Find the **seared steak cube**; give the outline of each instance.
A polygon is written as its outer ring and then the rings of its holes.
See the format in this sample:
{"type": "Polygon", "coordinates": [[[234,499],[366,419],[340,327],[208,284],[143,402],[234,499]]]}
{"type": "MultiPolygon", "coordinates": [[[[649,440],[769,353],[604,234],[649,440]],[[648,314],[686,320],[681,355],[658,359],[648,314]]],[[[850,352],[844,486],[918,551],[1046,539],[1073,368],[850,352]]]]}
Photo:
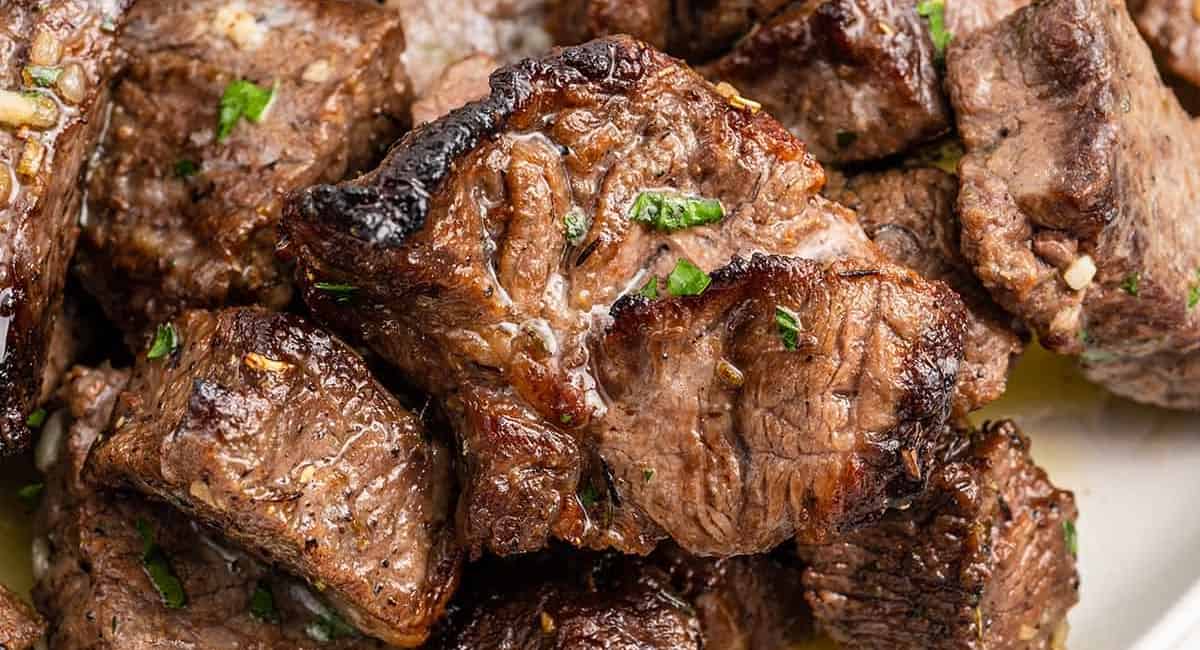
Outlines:
{"type": "Polygon", "coordinates": [[[456,586],[460,559],[450,520],[454,482],[447,450],[370,375],[360,357],[344,344],[294,316],[271,314],[255,307],[216,312],[190,312],[163,329],[178,348],[157,346],[141,359],[119,405],[112,431],[97,444],[90,459],[95,473],[113,486],[130,486],[181,508],[262,558],[308,580],[354,627],[395,645],[419,646],[456,586]]]}
{"type": "Polygon", "coordinates": [[[915,270],[927,279],[944,281],[964,299],[970,311],[964,346],[965,353],[954,404],[955,415],[960,417],[997,399],[1004,393],[1010,364],[1023,348],[1014,320],[995,304],[976,278],[960,251],[958,222],[954,210],[958,189],[957,178],[937,167],[916,167],[878,172],[865,172],[846,177],[835,173],[823,194],[855,211],[865,231],[890,260],[915,270]]]}
{"type": "Polygon", "coordinates": [[[0,584],[0,647],[10,650],[32,650],[37,642],[42,639],[46,627],[40,616],[16,595],[0,584]]]}
{"type": "Polygon", "coordinates": [[[1129,0],[1128,4],[1138,27],[1153,51],[1165,65],[1168,71],[1195,86],[1200,86],[1200,8],[1191,0],[1129,0]]]}
{"type": "Polygon", "coordinates": [[[53,648],[88,648],[98,650],[146,650],[168,646],[204,648],[253,648],[257,650],[383,648],[381,643],[351,634],[340,626],[343,636],[334,643],[321,642],[338,623],[326,605],[298,582],[273,573],[269,567],[226,544],[218,535],[198,526],[168,506],[154,504],[139,496],[103,491],[82,481],[80,473],[95,438],[108,425],[118,394],[128,380],[125,371],[78,369],[62,391],[72,422],[68,432],[59,431],[37,524],[35,547],[36,601],[51,620],[49,646],[53,648]]]}
{"type": "Polygon", "coordinates": [[[801,547],[801,554],[810,564],[804,579],[819,627],[846,647],[885,650],[977,649],[1018,650],[1061,648],[1066,633],[1065,614],[1078,600],[1079,579],[1076,570],[1075,504],[1072,493],[1055,488],[1030,456],[1028,439],[1010,422],[995,423],[974,434],[969,447],[952,454],[950,461],[931,474],[928,491],[907,510],[890,513],[880,523],[823,546],[801,547]]]}
{"type": "Polygon", "coordinates": [[[129,1],[69,0],[6,0],[0,7],[0,457],[22,451],[30,441],[30,428],[25,424],[44,392],[43,375],[61,308],[64,281],[76,241],[82,195],[80,175],[105,122],[110,78],[118,64],[115,40],[129,1]]]}
{"type": "MultiPolygon", "coordinates": [[[[472,551],[519,552],[539,549],[553,536],[578,544],[645,552],[667,533],[692,552],[718,555],[766,550],[793,534],[814,538],[878,514],[887,504],[886,489],[916,490],[900,479],[920,467],[930,434],[944,418],[961,357],[962,304],[955,296],[885,263],[848,211],[818,196],[824,173],[799,142],[770,117],[730,100],[678,62],[626,37],[596,41],[506,68],[492,76],[492,94],[406,135],[376,171],[338,187],[316,187],[295,196],[284,216],[288,245],[309,305],[323,318],[364,341],[443,403],[459,436],[464,491],[459,503],[459,533],[472,551]],[[864,318],[864,327],[849,326],[839,348],[816,364],[877,369],[868,383],[832,386],[804,370],[805,353],[783,354],[778,337],[770,336],[773,363],[784,367],[777,395],[805,395],[839,413],[825,422],[792,421],[780,457],[745,455],[743,435],[768,445],[756,423],[717,417],[702,419],[717,447],[700,445],[696,419],[654,418],[662,441],[688,440],[697,463],[662,467],[664,486],[686,478],[687,491],[711,479],[724,490],[682,509],[675,501],[641,502],[659,491],[641,477],[651,469],[596,441],[619,440],[638,447],[638,460],[658,460],[653,444],[616,419],[625,411],[673,408],[678,396],[665,392],[634,395],[595,372],[596,342],[610,306],[625,294],[702,293],[709,272],[755,252],[856,261],[866,294],[878,286],[894,305],[844,305],[856,297],[850,281],[804,265],[739,290],[793,297],[802,323],[833,333],[846,315],[864,318]],[[910,320],[890,333],[871,325],[918,304],[910,320]],[[760,492],[750,487],[758,475],[777,477],[795,489],[760,492]]],[[[760,395],[713,387],[715,399],[737,401],[752,413],[760,395]]],[[[698,316],[737,320],[732,314],[697,308],[698,316]]],[[[706,350],[687,349],[704,357],[695,364],[716,364],[706,350]]],[[[622,345],[639,346],[632,326],[622,345]]],[[[711,377],[687,377],[706,387],[711,377]]]]}
{"type": "Polygon", "coordinates": [[[89,210],[77,264],[80,279],[131,338],[188,308],[257,303],[279,309],[289,301],[290,283],[275,258],[276,227],[283,199],[289,191],[315,183],[336,181],[372,163],[407,121],[407,82],[400,59],[404,44],[399,19],[390,11],[349,0],[256,0],[234,3],[223,0],[158,0],[137,6],[121,44],[133,61],[116,89],[111,125],[90,181],[89,210]]]}
{"type": "Polygon", "coordinates": [[[1033,327],[1043,345],[1062,353],[1081,354],[1091,376],[1131,399],[1178,408],[1200,408],[1200,384],[1186,382],[1188,371],[1177,374],[1182,384],[1149,391],[1134,369],[1141,362],[1153,376],[1169,356],[1180,366],[1194,365],[1200,349],[1200,204],[1197,162],[1200,158],[1200,131],[1159,78],[1150,53],[1120,0],[1052,0],[1031,5],[950,50],[949,83],[967,153],[959,166],[962,188],[959,198],[963,252],[998,302],[1033,327]]]}

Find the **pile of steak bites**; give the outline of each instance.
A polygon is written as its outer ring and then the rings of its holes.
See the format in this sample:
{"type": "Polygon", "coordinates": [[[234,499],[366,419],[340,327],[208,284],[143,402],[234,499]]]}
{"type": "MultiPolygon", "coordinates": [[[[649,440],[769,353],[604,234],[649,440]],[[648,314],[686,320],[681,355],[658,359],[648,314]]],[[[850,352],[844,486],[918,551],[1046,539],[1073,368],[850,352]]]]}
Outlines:
{"type": "Polygon", "coordinates": [[[0,649],[137,649],[148,648],[795,649],[822,637],[850,649],[1062,649],[1068,611],[1079,600],[1075,500],[1034,463],[1029,438],[1008,420],[972,426],[973,413],[1004,394],[1010,367],[1030,340],[1079,360],[1086,376],[1124,397],[1169,408],[1200,411],[1200,130],[1177,97],[1197,97],[1200,21],[1175,20],[1186,3],[1150,0],[712,0],[13,0],[0,7],[0,457],[36,465],[44,479],[22,493],[36,501],[33,606],[0,587],[0,649]]]}

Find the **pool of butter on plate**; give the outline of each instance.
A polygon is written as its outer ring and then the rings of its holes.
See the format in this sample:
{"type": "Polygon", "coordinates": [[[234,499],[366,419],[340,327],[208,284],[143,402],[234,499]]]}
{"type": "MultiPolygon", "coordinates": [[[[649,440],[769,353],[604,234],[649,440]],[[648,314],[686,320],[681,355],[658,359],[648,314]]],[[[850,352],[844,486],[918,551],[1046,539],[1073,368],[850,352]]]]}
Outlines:
{"type": "MultiPolygon", "coordinates": [[[[975,415],[976,422],[1007,417],[1017,412],[1027,414],[1058,411],[1062,409],[1085,410],[1091,405],[1102,405],[1106,399],[1105,391],[1086,382],[1070,360],[1055,356],[1033,345],[1018,364],[1009,382],[1009,389],[1005,397],[975,415]],[[1047,382],[1054,382],[1055,390],[1043,390],[1047,382]]],[[[39,480],[29,458],[19,458],[0,463],[0,583],[26,596],[32,584],[30,553],[32,539],[31,526],[33,515],[17,496],[17,491],[22,487],[39,480]]],[[[815,640],[785,650],[833,650],[836,645],[826,640],[815,640]]],[[[1051,463],[1046,458],[1046,446],[1037,446],[1037,431],[1026,431],[1034,440],[1035,455],[1042,464],[1061,464],[1065,460],[1057,458],[1051,463]]]]}

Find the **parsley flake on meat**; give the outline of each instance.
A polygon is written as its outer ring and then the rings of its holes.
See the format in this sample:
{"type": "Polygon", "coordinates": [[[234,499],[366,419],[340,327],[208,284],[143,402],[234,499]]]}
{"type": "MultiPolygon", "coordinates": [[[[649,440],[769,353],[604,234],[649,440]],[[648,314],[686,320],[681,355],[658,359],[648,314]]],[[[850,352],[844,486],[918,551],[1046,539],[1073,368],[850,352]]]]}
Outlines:
{"type": "Polygon", "coordinates": [[[180,342],[175,326],[171,323],[159,325],[156,331],[155,337],[147,354],[147,358],[152,360],[161,358],[174,353],[179,348],[180,342]]]}
{"type": "Polygon", "coordinates": [[[358,287],[349,284],[320,282],[316,282],[313,286],[317,289],[333,296],[336,303],[346,303],[350,301],[358,290],[358,287]]]}
{"type": "Polygon", "coordinates": [[[35,84],[40,87],[52,87],[62,75],[63,69],[58,67],[54,67],[34,65],[27,65],[24,70],[31,83],[35,84]]]}
{"type": "Polygon", "coordinates": [[[1137,297],[1139,293],[1140,277],[1140,273],[1135,272],[1128,275],[1123,281],[1120,288],[1130,295],[1137,297]]]}
{"type": "Polygon", "coordinates": [[[186,605],[187,599],[181,581],[173,572],[165,554],[155,540],[155,533],[148,521],[139,518],[135,524],[143,542],[143,550],[142,559],[145,570],[152,583],[161,596],[163,605],[170,609],[181,609],[186,605]]]}
{"type": "Polygon", "coordinates": [[[724,216],[724,209],[718,200],[695,197],[689,197],[672,193],[652,191],[643,191],[638,194],[629,213],[630,219],[636,222],[646,224],[663,231],[675,231],[720,221],[724,216]]]}
{"type": "Polygon", "coordinates": [[[45,489],[45,484],[41,482],[26,485],[20,488],[17,492],[17,496],[28,509],[32,510],[36,508],[45,489]]]}
{"type": "Polygon", "coordinates": [[[257,584],[250,601],[250,614],[255,618],[263,622],[270,623],[277,623],[281,620],[275,605],[274,598],[269,586],[266,581],[260,580],[257,584]]]}
{"type": "Polygon", "coordinates": [[[566,238],[571,245],[576,246],[582,242],[587,233],[587,226],[583,212],[576,207],[567,213],[563,218],[563,225],[566,238]]]}
{"type": "Polygon", "coordinates": [[[188,178],[199,172],[200,166],[194,161],[186,159],[179,159],[174,165],[174,172],[177,177],[182,178],[188,178]]]}
{"type": "Polygon", "coordinates": [[[358,630],[347,623],[332,611],[325,611],[305,627],[305,632],[308,637],[316,641],[324,643],[343,638],[350,638],[359,636],[358,630]]]}
{"type": "Polygon", "coordinates": [[[784,307],[777,305],[775,309],[775,320],[779,335],[786,349],[793,351],[797,349],[799,337],[799,323],[797,315],[792,311],[784,307]]]}
{"type": "Polygon", "coordinates": [[[232,132],[237,123],[243,118],[253,123],[259,123],[267,112],[277,93],[278,84],[270,88],[262,88],[247,80],[237,79],[227,84],[219,103],[217,142],[225,140],[232,132]]]}
{"type": "Polygon", "coordinates": [[[47,417],[47,411],[43,408],[38,408],[29,415],[26,420],[26,425],[32,429],[38,429],[43,425],[47,417]]]}
{"type": "Polygon", "coordinates": [[[929,25],[930,35],[939,62],[944,62],[945,52],[953,37],[951,33],[946,29],[945,20],[945,0],[921,0],[917,6],[917,11],[920,16],[926,19],[929,25]]]}
{"type": "Polygon", "coordinates": [[[1076,528],[1073,521],[1067,519],[1062,522],[1064,538],[1067,550],[1074,557],[1078,557],[1078,538],[1076,528]]]}
{"type": "Polygon", "coordinates": [[[659,297],[658,288],[658,278],[652,275],[643,286],[639,289],[638,294],[649,299],[656,299],[659,297]]]}
{"type": "Polygon", "coordinates": [[[711,277],[688,260],[680,258],[667,279],[668,291],[672,296],[694,296],[702,294],[711,283],[711,277]]]}

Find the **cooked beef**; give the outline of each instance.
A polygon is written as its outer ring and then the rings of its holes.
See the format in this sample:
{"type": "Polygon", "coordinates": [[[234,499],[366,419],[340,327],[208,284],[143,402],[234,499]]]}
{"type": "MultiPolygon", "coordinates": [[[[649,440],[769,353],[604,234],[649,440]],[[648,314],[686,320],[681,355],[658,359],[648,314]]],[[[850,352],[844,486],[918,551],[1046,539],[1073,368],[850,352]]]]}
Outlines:
{"type": "Polygon", "coordinates": [[[0,585],[0,648],[7,650],[31,650],[43,636],[45,632],[45,625],[40,616],[27,605],[15,594],[0,585]]]}
{"type": "Polygon", "coordinates": [[[266,560],[308,580],[358,629],[398,646],[420,645],[457,584],[460,558],[450,521],[454,483],[448,451],[369,374],[363,362],[348,346],[295,317],[246,307],[217,313],[187,312],[173,325],[180,348],[162,359],[142,357],[117,409],[115,425],[92,452],[91,469],[108,485],[128,485],[181,508],[266,560]]]}
{"type": "Polygon", "coordinates": [[[278,309],[288,303],[291,287],[274,254],[278,213],[286,193],[314,183],[335,181],[374,162],[408,119],[407,82],[399,58],[404,46],[399,18],[384,9],[342,0],[257,0],[232,4],[224,0],[159,0],[138,5],[121,42],[133,61],[116,89],[111,124],[90,180],[89,209],[77,263],[77,274],[110,315],[132,338],[188,308],[257,303],[278,309]],[[273,102],[257,124],[242,118],[223,139],[218,125],[223,96],[241,79],[275,91],[273,102]]]}
{"type": "Polygon", "coordinates": [[[51,342],[60,313],[64,281],[77,236],[81,201],[80,174],[105,121],[109,79],[119,63],[114,40],[130,0],[55,0],[51,1],[9,0],[0,5],[0,168],[0,457],[25,450],[31,438],[25,419],[37,407],[51,342]]]}
{"type": "Polygon", "coordinates": [[[1169,71],[1194,85],[1200,85],[1200,6],[1191,0],[1129,0],[1128,4],[1139,29],[1154,52],[1169,71]]]}
{"type": "Polygon", "coordinates": [[[386,5],[397,10],[401,18],[408,45],[403,54],[403,60],[418,97],[425,96],[449,66],[471,53],[487,55],[506,63],[542,53],[552,45],[544,27],[547,0],[383,0],[386,5]]]}
{"type": "Polygon", "coordinates": [[[944,2],[945,27],[954,39],[967,40],[975,30],[991,26],[1018,10],[1031,4],[1032,0],[951,0],[944,2]]]}
{"type": "Polygon", "coordinates": [[[36,525],[38,537],[35,542],[35,599],[52,621],[49,647],[103,650],[138,650],[167,647],[274,649],[333,649],[382,648],[382,644],[361,637],[328,643],[316,642],[334,621],[327,607],[304,587],[224,543],[219,536],[192,523],[176,511],[137,496],[103,491],[83,482],[80,475],[89,450],[98,433],[108,425],[117,397],[128,377],[121,371],[76,369],[62,392],[73,421],[67,434],[60,439],[36,525]],[[151,534],[161,553],[154,561],[179,580],[185,604],[180,608],[168,607],[149,572],[142,529],[151,534]],[[260,603],[257,618],[250,603],[257,592],[260,603]]]}
{"type": "Polygon", "coordinates": [[[487,96],[489,92],[489,76],[498,64],[493,57],[481,53],[467,57],[446,67],[442,75],[414,102],[412,110],[412,123],[418,125],[433,121],[454,109],[487,96]]]}
{"type": "Polygon", "coordinates": [[[1015,331],[1016,323],[995,304],[976,278],[960,251],[958,222],[954,210],[958,189],[957,178],[933,166],[913,168],[855,174],[848,177],[833,173],[824,195],[854,210],[865,231],[890,260],[915,270],[926,278],[944,281],[964,299],[970,311],[965,340],[965,358],[961,368],[954,406],[955,415],[960,417],[997,399],[1004,393],[1010,364],[1023,349],[1023,341],[1015,331]]]}
{"type": "MultiPolygon", "coordinates": [[[[666,532],[695,553],[722,554],[765,550],[794,534],[814,538],[883,510],[888,486],[922,464],[928,436],[944,416],[961,354],[962,303],[942,287],[928,285],[884,262],[848,211],[818,196],[824,173],[799,143],[767,115],[737,108],[686,67],[631,38],[597,41],[504,69],[492,76],[492,95],[406,135],[376,171],[339,187],[315,187],[295,197],[284,214],[288,244],[309,304],[322,318],[363,340],[422,387],[442,399],[459,438],[464,489],[457,527],[467,546],[505,554],[541,548],[551,536],[586,545],[645,552],[666,532]],[[715,417],[704,422],[712,446],[703,443],[692,419],[653,418],[662,440],[684,443],[696,462],[680,463],[675,448],[658,452],[619,422],[626,410],[657,413],[679,401],[675,391],[634,395],[618,385],[601,385],[592,362],[595,331],[616,299],[666,275],[684,258],[706,271],[757,252],[854,261],[863,278],[846,278],[812,265],[766,264],[728,273],[730,292],[758,308],[752,328],[730,335],[732,345],[749,336],[772,353],[748,360],[747,383],[776,382],[761,399],[805,393],[828,420],[785,411],[753,423],[715,417]],[[723,206],[720,222],[667,232],[632,220],[631,205],[653,199],[650,190],[717,200],[723,206]],[[801,323],[823,336],[846,328],[837,343],[821,338],[812,356],[784,353],[779,338],[760,328],[774,309],[749,295],[759,290],[795,301],[801,323]],[[770,455],[753,455],[786,420],[795,426],[770,455]],[[835,385],[796,369],[840,367],[844,381],[835,385]],[[758,475],[790,484],[775,491],[749,489],[758,475]],[[683,508],[665,492],[672,484],[688,494],[683,508]],[[890,297],[885,304],[849,304],[876,293],[890,297]],[[852,308],[862,327],[837,321],[852,308]],[[660,472],[661,482],[642,479],[650,468],[660,472]],[[884,322],[903,312],[906,322],[884,322]]],[[[761,407],[753,391],[712,386],[711,375],[685,379],[750,418],[761,407]]],[[[650,315],[695,310],[736,325],[739,319],[706,302],[672,301],[650,315]]],[[[680,342],[701,357],[679,361],[709,372],[718,359],[680,342]]],[[[639,345],[631,324],[620,345],[639,345]]]]}
{"type": "Polygon", "coordinates": [[[761,555],[723,560],[700,559],[666,548],[648,558],[608,555],[551,553],[507,561],[490,560],[475,566],[452,615],[428,650],[611,649],[670,650],[701,647],[734,650],[786,648],[811,637],[811,620],[803,599],[800,569],[761,555]]]}
{"type": "Polygon", "coordinates": [[[1030,458],[1029,441],[1010,421],[989,425],[974,435],[968,447],[951,454],[950,461],[931,474],[928,491],[907,510],[890,512],[881,522],[828,545],[801,548],[801,555],[812,564],[803,577],[819,628],[849,648],[898,650],[987,649],[1001,650],[1061,648],[1066,633],[1065,614],[1078,600],[1074,522],[1077,514],[1072,493],[1055,488],[1030,458]]]}
{"type": "Polygon", "coordinates": [[[959,198],[963,252],[997,302],[1029,323],[1045,346],[1062,353],[1084,353],[1092,375],[1116,392],[1141,401],[1176,407],[1195,407],[1200,400],[1200,385],[1193,383],[1150,393],[1129,369],[1141,360],[1149,369],[1162,363],[1162,353],[1184,358],[1200,349],[1200,223],[1196,164],[1200,157],[1200,132],[1159,79],[1151,56],[1119,0],[1053,0],[1032,5],[963,44],[951,46],[949,81],[967,153],[960,165],[962,191],[959,198]],[[1119,373],[1104,369],[1110,363],[1121,364],[1119,373]]]}

